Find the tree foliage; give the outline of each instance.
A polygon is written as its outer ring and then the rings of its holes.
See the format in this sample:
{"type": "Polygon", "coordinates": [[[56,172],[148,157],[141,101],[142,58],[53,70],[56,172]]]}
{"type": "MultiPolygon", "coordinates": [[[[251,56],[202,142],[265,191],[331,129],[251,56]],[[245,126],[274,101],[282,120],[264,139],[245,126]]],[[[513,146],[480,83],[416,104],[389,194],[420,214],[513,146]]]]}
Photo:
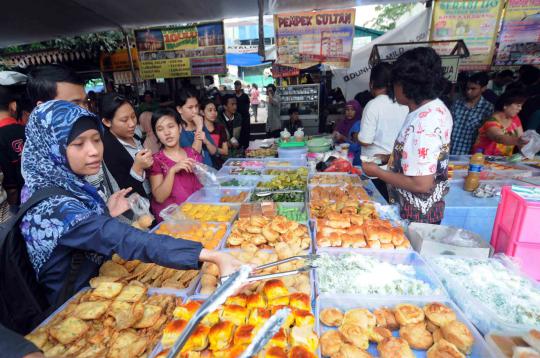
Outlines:
{"type": "Polygon", "coordinates": [[[373,28],[377,30],[384,31],[388,31],[394,29],[398,20],[404,15],[408,12],[412,10],[415,5],[414,3],[398,4],[378,5],[374,8],[377,12],[377,17],[368,23],[373,28]]]}

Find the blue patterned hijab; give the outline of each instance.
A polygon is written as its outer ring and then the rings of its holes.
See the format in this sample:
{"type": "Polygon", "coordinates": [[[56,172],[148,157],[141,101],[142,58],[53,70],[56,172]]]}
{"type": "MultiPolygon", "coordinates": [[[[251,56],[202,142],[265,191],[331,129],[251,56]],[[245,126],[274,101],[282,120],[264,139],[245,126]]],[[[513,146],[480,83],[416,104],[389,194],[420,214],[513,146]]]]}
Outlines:
{"type": "Polygon", "coordinates": [[[93,117],[98,123],[98,127],[102,128],[98,117],[84,109],[69,102],[56,100],[44,103],[37,107],[31,114],[26,129],[26,140],[22,157],[22,174],[25,180],[25,186],[22,191],[21,198],[22,203],[28,200],[33,193],[42,188],[50,186],[59,186],[73,193],[79,200],[70,197],[54,196],[45,200],[27,212],[21,223],[21,230],[25,240],[31,261],[37,274],[43,265],[50,257],[53,251],[58,244],[58,239],[77,224],[93,215],[103,214],[105,210],[105,204],[94,187],[83,178],[70,170],[66,155],[67,141],[72,128],[76,121],[82,117],[93,117]]]}

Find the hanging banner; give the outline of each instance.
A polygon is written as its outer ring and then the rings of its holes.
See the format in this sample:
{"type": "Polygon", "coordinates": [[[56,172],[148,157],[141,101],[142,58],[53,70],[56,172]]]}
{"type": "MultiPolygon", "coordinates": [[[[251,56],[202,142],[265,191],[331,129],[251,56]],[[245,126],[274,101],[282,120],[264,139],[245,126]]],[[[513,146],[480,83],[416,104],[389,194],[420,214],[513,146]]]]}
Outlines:
{"type": "MultiPolygon", "coordinates": [[[[495,45],[495,41],[502,9],[504,4],[504,0],[437,0],[434,4],[434,9],[430,41],[453,40],[463,39],[470,52],[470,57],[460,60],[460,70],[486,70],[490,68],[492,62],[495,45]]],[[[446,52],[442,48],[440,52],[446,52]]]]}
{"type": "MultiPolygon", "coordinates": [[[[100,68],[102,72],[130,71],[131,68],[128,54],[127,49],[123,49],[108,53],[102,52],[100,55],[100,68]]],[[[134,67],[137,68],[139,67],[138,58],[138,53],[136,48],[131,48],[131,55],[134,63],[134,67]]]]}
{"type": "Polygon", "coordinates": [[[274,22],[277,50],[277,64],[301,68],[306,68],[321,63],[329,64],[337,68],[345,68],[349,67],[354,35],[355,9],[347,9],[343,10],[334,10],[279,14],[274,16],[274,22]]]}
{"type": "Polygon", "coordinates": [[[226,74],[225,48],[222,22],[184,26],[177,26],[139,30],[135,30],[136,43],[139,54],[141,78],[146,79],[185,77],[220,74],[226,74]]]}
{"type": "Polygon", "coordinates": [[[501,30],[499,36],[499,44],[496,56],[495,65],[500,66],[518,66],[526,64],[540,65],[540,0],[509,0],[506,8],[501,30]]]}
{"type": "Polygon", "coordinates": [[[458,56],[441,56],[441,59],[444,76],[446,79],[453,83],[457,82],[459,64],[460,62],[460,57],[458,56]]]}
{"type": "Polygon", "coordinates": [[[300,74],[300,70],[299,69],[294,67],[284,66],[277,64],[273,64],[271,68],[271,73],[273,78],[281,78],[298,76],[300,74]]]}
{"type": "MultiPolygon", "coordinates": [[[[373,46],[377,44],[392,43],[426,41],[429,34],[429,25],[431,14],[430,9],[424,9],[423,11],[409,19],[398,27],[375,39],[367,45],[357,50],[353,51],[351,58],[351,63],[349,69],[333,69],[332,87],[341,89],[347,100],[353,99],[356,94],[369,89],[369,82],[371,67],[368,62],[373,46]]],[[[411,49],[410,45],[383,47],[380,50],[381,59],[386,60],[390,58],[396,58],[406,50],[411,49]]]]}

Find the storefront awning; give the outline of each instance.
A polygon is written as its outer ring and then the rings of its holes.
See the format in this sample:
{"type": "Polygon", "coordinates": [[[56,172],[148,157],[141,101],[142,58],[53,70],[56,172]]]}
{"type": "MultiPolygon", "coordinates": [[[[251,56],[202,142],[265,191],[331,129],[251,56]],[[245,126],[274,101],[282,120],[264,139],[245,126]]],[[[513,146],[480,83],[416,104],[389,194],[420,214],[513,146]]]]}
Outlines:
{"type": "Polygon", "coordinates": [[[226,53],[226,61],[228,65],[233,65],[241,67],[261,66],[265,63],[261,61],[261,57],[258,54],[254,53],[236,54],[238,53],[226,53]]]}

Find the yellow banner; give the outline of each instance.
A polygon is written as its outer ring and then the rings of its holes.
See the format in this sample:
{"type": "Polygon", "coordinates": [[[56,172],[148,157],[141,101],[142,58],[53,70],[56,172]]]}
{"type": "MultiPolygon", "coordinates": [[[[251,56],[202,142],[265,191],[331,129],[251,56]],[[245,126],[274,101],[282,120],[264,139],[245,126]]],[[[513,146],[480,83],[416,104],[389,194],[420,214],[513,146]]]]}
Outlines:
{"type": "Polygon", "coordinates": [[[499,36],[499,45],[495,62],[496,66],[518,66],[526,64],[540,65],[540,0],[509,0],[506,8],[501,30],[499,36]]]}
{"type": "Polygon", "coordinates": [[[462,70],[487,70],[491,66],[495,45],[495,41],[504,1],[505,0],[437,0],[434,5],[433,17],[431,33],[431,40],[435,41],[446,40],[454,40],[463,39],[468,48],[471,56],[460,60],[459,67],[462,70]]]}
{"type": "MultiPolygon", "coordinates": [[[[100,55],[100,67],[102,72],[108,72],[127,71],[131,69],[127,49],[123,49],[110,53],[106,53],[102,52],[100,55]]],[[[134,67],[138,68],[139,66],[137,49],[131,48],[131,53],[134,63],[134,67]]]]}
{"type": "Polygon", "coordinates": [[[274,22],[277,50],[277,63],[281,65],[299,68],[304,68],[320,63],[328,64],[338,68],[349,68],[354,35],[355,9],[345,9],[343,10],[333,10],[279,14],[274,16],[274,22]]]}

